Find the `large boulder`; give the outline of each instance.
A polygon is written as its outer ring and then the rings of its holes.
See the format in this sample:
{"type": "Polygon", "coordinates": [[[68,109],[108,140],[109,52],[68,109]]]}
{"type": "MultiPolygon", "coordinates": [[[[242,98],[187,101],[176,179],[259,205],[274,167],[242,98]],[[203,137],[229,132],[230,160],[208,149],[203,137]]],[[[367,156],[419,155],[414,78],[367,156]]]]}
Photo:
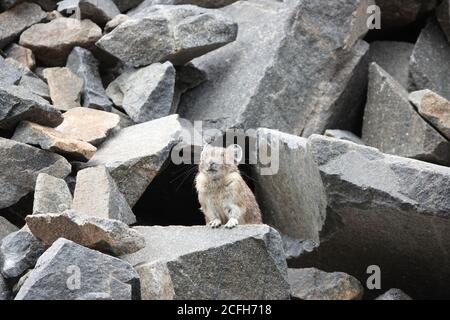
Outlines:
{"type": "Polygon", "coordinates": [[[7,220],[4,217],[0,216],[0,241],[5,237],[11,233],[18,231],[18,228],[7,220]]]}
{"type": "Polygon", "coordinates": [[[139,299],[140,295],[139,277],[135,270],[127,263],[121,260],[84,247],[65,239],[59,239],[41,256],[33,270],[23,284],[15,298],[17,300],[84,300],[91,299],[124,300],[139,299]]]}
{"type": "Polygon", "coordinates": [[[68,186],[64,179],[57,178],[45,173],[40,173],[37,178],[34,195],[33,208],[33,214],[50,213],[58,213],[63,212],[71,208],[72,204],[72,196],[68,186]]]}
{"type": "Polygon", "coordinates": [[[366,18],[360,11],[366,9],[369,1],[348,0],[343,2],[306,0],[293,3],[259,1],[240,1],[221,9],[239,24],[238,40],[192,61],[193,65],[206,73],[208,81],[184,94],[181,100],[179,110],[180,115],[190,120],[202,120],[207,125],[223,130],[234,127],[245,129],[263,127],[274,128],[292,134],[307,136],[313,133],[322,133],[326,128],[351,129],[358,122],[366,89],[368,44],[357,39],[367,33],[366,18]]]}
{"type": "Polygon", "coordinates": [[[260,299],[289,299],[289,286],[287,282],[287,268],[280,236],[275,230],[265,225],[254,226],[248,225],[231,230],[220,229],[216,230],[206,227],[134,227],[145,237],[147,245],[144,249],[133,254],[121,257],[135,267],[141,278],[142,299],[185,299],[190,300],[213,299],[230,299],[237,300],[260,299]]]}
{"type": "Polygon", "coordinates": [[[0,209],[9,207],[34,190],[37,177],[40,173],[47,173],[60,178],[66,177],[71,172],[71,165],[61,156],[45,151],[11,140],[0,138],[0,153],[3,155],[0,159],[0,167],[4,168],[0,173],[0,209]]]}

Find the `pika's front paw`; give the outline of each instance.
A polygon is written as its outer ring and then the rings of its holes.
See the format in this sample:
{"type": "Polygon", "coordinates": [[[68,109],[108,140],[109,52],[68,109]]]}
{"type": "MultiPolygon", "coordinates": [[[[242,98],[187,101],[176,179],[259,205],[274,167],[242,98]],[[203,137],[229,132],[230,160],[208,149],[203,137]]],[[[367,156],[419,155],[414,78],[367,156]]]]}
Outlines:
{"type": "Polygon", "coordinates": [[[216,219],[212,220],[209,224],[209,226],[211,226],[213,228],[219,228],[221,225],[222,224],[220,219],[216,219]]]}
{"type": "Polygon", "coordinates": [[[225,226],[225,228],[230,229],[235,228],[238,224],[238,220],[233,218],[231,218],[227,223],[225,226]]]}

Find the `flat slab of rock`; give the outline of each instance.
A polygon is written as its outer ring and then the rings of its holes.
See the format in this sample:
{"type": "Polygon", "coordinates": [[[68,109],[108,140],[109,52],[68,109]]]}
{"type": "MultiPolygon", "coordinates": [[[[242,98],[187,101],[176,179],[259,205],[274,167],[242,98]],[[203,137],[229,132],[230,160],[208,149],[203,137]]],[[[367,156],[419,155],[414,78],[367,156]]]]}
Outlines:
{"type": "Polygon", "coordinates": [[[42,214],[30,215],[26,217],[27,226],[34,235],[48,246],[52,245],[58,238],[64,238],[75,242],[86,247],[113,254],[118,255],[133,253],[141,249],[145,246],[145,240],[138,232],[130,228],[122,222],[115,220],[83,215],[72,210],[59,214],[42,214]]]}
{"type": "Polygon", "coordinates": [[[55,130],[55,129],[39,125],[28,121],[25,121],[20,123],[16,129],[12,138],[10,139],[17,141],[39,147],[44,150],[48,150],[78,160],[87,161],[96,153],[97,148],[87,142],[64,136],[61,132],[55,130]]]}
{"type": "Polygon", "coordinates": [[[289,286],[287,282],[287,268],[280,236],[274,229],[263,225],[245,225],[232,230],[220,229],[216,230],[206,227],[137,227],[133,228],[145,237],[147,245],[144,249],[133,254],[121,257],[136,268],[141,278],[142,299],[186,299],[190,300],[205,299],[231,299],[236,300],[259,299],[289,299],[289,286]]]}
{"type": "Polygon", "coordinates": [[[177,65],[183,65],[194,58],[220,47],[236,39],[237,25],[225,15],[211,9],[205,9],[194,6],[181,6],[160,5],[149,7],[141,10],[98,41],[96,45],[102,49],[123,61],[136,67],[149,65],[158,62],[163,62],[168,60],[177,65]]]}
{"type": "Polygon", "coordinates": [[[288,269],[288,277],[291,288],[291,293],[292,297],[302,300],[361,300],[364,292],[364,290],[360,282],[355,278],[345,273],[339,272],[329,273],[313,268],[307,268],[303,269],[288,269]]]}
{"type": "Polygon", "coordinates": [[[74,47],[78,46],[86,48],[91,48],[100,37],[102,33],[100,28],[96,24],[89,20],[82,20],[67,18],[58,18],[48,23],[41,24],[37,24],[26,30],[20,37],[20,45],[24,46],[32,50],[39,60],[49,66],[60,66],[64,65],[68,56],[74,47]]]}
{"type": "Polygon", "coordinates": [[[59,239],[40,257],[35,268],[24,283],[15,298],[17,300],[85,300],[89,299],[114,300],[126,300],[139,299],[140,294],[139,277],[135,270],[127,263],[121,260],[84,247],[65,239],[59,239]],[[75,279],[78,275],[80,283],[75,279]]]}
{"type": "Polygon", "coordinates": [[[33,214],[50,213],[61,213],[71,208],[72,204],[72,196],[65,180],[51,176],[45,173],[40,173],[37,178],[34,195],[33,208],[33,214]]]}
{"type": "Polygon", "coordinates": [[[365,16],[355,13],[366,9],[367,1],[351,0],[344,6],[334,1],[320,2],[310,0],[291,3],[258,0],[254,1],[239,1],[220,10],[239,24],[239,33],[236,41],[191,61],[193,66],[205,73],[208,80],[183,95],[180,102],[179,111],[181,116],[190,120],[202,120],[204,125],[223,130],[230,128],[256,129],[260,127],[275,128],[284,132],[307,137],[313,133],[321,133],[329,127],[351,130],[359,120],[366,90],[367,76],[367,59],[368,43],[356,40],[367,32],[365,16]]]}
{"type": "Polygon", "coordinates": [[[11,43],[18,38],[23,31],[35,24],[40,22],[44,20],[47,16],[46,12],[43,11],[40,6],[34,3],[25,2],[25,3],[20,4],[15,7],[0,14],[0,49],[2,49],[6,46],[11,43]]]}
{"type": "Polygon", "coordinates": [[[13,232],[18,231],[18,228],[7,220],[4,217],[0,216],[0,241],[6,236],[13,232]]]}
{"type": "Polygon", "coordinates": [[[77,173],[76,187],[74,193],[73,208],[81,213],[97,217],[119,220],[129,225],[136,223],[136,218],[126,200],[119,190],[115,182],[107,170],[104,166],[83,169],[77,173]]]}
{"type": "Polygon", "coordinates": [[[445,165],[450,164],[450,142],[446,139],[434,128],[424,120],[409,102],[408,92],[386,72],[379,66],[374,63],[370,65],[369,88],[367,102],[365,110],[362,133],[362,139],[367,145],[378,148],[383,152],[401,156],[414,158],[426,161],[445,165]]]}
{"type": "Polygon", "coordinates": [[[55,130],[62,133],[65,136],[84,141],[96,146],[100,145],[109,135],[115,128],[118,128],[120,121],[120,117],[115,114],[98,110],[81,107],[74,108],[64,113],[63,116],[64,120],[55,130]]]}
{"type": "Polygon", "coordinates": [[[134,206],[168,158],[172,147],[181,142],[184,128],[183,121],[176,115],[166,117],[122,129],[100,146],[93,158],[88,162],[88,166],[95,166],[102,165],[106,166],[115,180],[121,193],[124,195],[131,207],[134,206]]]}
{"type": "Polygon", "coordinates": [[[3,156],[0,159],[0,166],[8,170],[0,170],[0,209],[8,207],[16,203],[23,197],[34,190],[38,173],[47,173],[60,178],[66,177],[71,172],[71,165],[61,156],[45,151],[8,139],[0,138],[0,152],[3,156]]]}
{"type": "Polygon", "coordinates": [[[35,58],[33,52],[29,49],[16,44],[12,44],[5,52],[6,53],[8,58],[11,58],[17,61],[27,68],[31,70],[32,68],[33,70],[36,65],[35,58]]]}
{"type": "Polygon", "coordinates": [[[58,110],[66,111],[76,107],[80,107],[80,100],[84,82],[81,78],[76,75],[68,68],[47,68],[42,72],[49,86],[50,94],[53,104],[58,110]]]}
{"type": "Polygon", "coordinates": [[[410,93],[409,98],[412,103],[418,108],[418,112],[428,121],[445,137],[450,141],[450,101],[433,92],[429,90],[425,90],[421,91],[410,93]]]}
{"type": "Polygon", "coordinates": [[[412,298],[402,291],[403,290],[393,288],[389,290],[375,299],[376,300],[398,300],[396,301],[405,300],[412,300],[412,298]]]}
{"type": "Polygon", "coordinates": [[[120,76],[108,86],[107,91],[108,94],[117,106],[121,106],[135,123],[140,123],[153,120],[167,116],[171,113],[172,104],[174,96],[175,84],[175,69],[169,61],[163,64],[156,63],[132,72],[125,73],[120,76]]]}
{"type": "Polygon", "coordinates": [[[116,16],[120,14],[120,12],[115,3],[111,0],[100,0],[102,1],[94,0],[79,0],[78,6],[80,13],[82,19],[88,19],[92,21],[101,26],[103,26],[109,21],[116,16]]]}

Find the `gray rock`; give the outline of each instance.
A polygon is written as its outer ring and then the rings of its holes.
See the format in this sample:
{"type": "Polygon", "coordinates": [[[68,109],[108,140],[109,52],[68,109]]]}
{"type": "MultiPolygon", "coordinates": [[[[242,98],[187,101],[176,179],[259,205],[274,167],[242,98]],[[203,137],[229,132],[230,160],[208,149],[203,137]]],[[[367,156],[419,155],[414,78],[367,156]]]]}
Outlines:
{"type": "Polygon", "coordinates": [[[64,179],[60,179],[44,173],[42,173],[37,176],[34,196],[33,207],[33,214],[50,213],[58,213],[63,212],[71,208],[72,204],[72,196],[68,187],[64,179]]]}
{"type": "Polygon", "coordinates": [[[446,36],[448,41],[450,42],[450,1],[448,0],[443,0],[441,4],[436,10],[436,16],[439,23],[446,36]]]}
{"type": "Polygon", "coordinates": [[[417,296],[440,297],[446,296],[450,274],[442,265],[450,260],[450,199],[448,195],[450,191],[450,168],[381,153],[376,149],[340,140],[313,135],[310,139],[310,149],[318,164],[327,193],[328,201],[327,218],[320,247],[314,252],[302,256],[298,261],[298,267],[313,266],[325,270],[339,270],[353,275],[365,283],[368,278],[368,266],[377,265],[382,271],[382,286],[401,287],[417,296]],[[405,268],[406,264],[414,267],[405,268]]]}
{"type": "Polygon", "coordinates": [[[135,124],[129,116],[115,108],[113,108],[111,113],[114,114],[118,115],[120,119],[119,122],[118,127],[113,130],[118,130],[135,125],[135,124]]]}
{"type": "Polygon", "coordinates": [[[5,86],[18,84],[22,76],[21,72],[8,63],[0,54],[0,85],[5,86]]]}
{"type": "Polygon", "coordinates": [[[108,94],[117,105],[122,107],[135,123],[140,123],[164,117],[169,115],[171,111],[174,94],[175,80],[175,69],[169,61],[163,64],[156,63],[132,72],[127,72],[118,77],[115,81],[111,83],[107,89],[108,94]]]}
{"type": "Polygon", "coordinates": [[[34,267],[39,257],[45,252],[45,245],[29,232],[25,230],[20,230],[6,236],[0,243],[0,271],[4,278],[9,279],[17,280],[29,269],[34,267]]]}
{"type": "Polygon", "coordinates": [[[416,21],[424,16],[435,8],[438,1],[436,0],[376,0],[376,4],[380,7],[381,15],[381,27],[384,29],[394,28],[406,26],[416,21]]]}
{"type": "Polygon", "coordinates": [[[329,273],[313,268],[307,268],[303,269],[288,269],[288,277],[291,288],[291,293],[292,297],[302,300],[361,300],[364,292],[364,290],[360,282],[355,278],[347,274],[340,272],[329,273]]]}
{"type": "Polygon", "coordinates": [[[59,1],[57,4],[57,11],[64,14],[68,15],[76,13],[76,12],[78,9],[79,1],[81,0],[62,0],[64,1],[59,1]]]}
{"type": "Polygon", "coordinates": [[[375,299],[376,300],[398,300],[396,301],[405,300],[412,300],[411,296],[410,298],[406,293],[405,294],[402,290],[393,288],[389,290],[375,299]]]}
{"type": "Polygon", "coordinates": [[[235,128],[254,129],[260,127],[276,128],[284,132],[306,136],[330,128],[351,129],[358,120],[366,89],[368,44],[361,41],[354,42],[368,31],[360,29],[364,16],[353,14],[367,7],[367,1],[347,0],[345,6],[335,1],[321,2],[308,0],[289,4],[273,1],[241,1],[221,9],[240,25],[237,41],[192,61],[193,66],[207,73],[208,81],[184,94],[181,100],[179,110],[180,115],[190,120],[202,120],[205,124],[218,129],[235,128]]]}
{"type": "Polygon", "coordinates": [[[8,58],[11,58],[17,61],[27,68],[30,69],[34,69],[35,65],[36,65],[35,58],[33,52],[29,49],[16,44],[12,44],[5,52],[6,53],[8,58]]]}
{"type": "Polygon", "coordinates": [[[24,88],[28,90],[32,93],[37,95],[49,101],[50,101],[50,93],[49,88],[46,82],[33,73],[29,73],[31,74],[27,74],[23,75],[21,79],[20,78],[19,86],[24,88]]]}
{"type": "Polygon", "coordinates": [[[428,89],[437,93],[447,99],[450,99],[450,81],[448,81],[448,75],[450,72],[450,64],[447,62],[450,61],[450,45],[435,19],[431,19],[421,33],[416,43],[410,62],[410,83],[409,87],[410,91],[428,89]]]}
{"type": "Polygon", "coordinates": [[[68,58],[66,66],[75,74],[84,81],[84,85],[82,95],[82,105],[86,107],[98,109],[106,111],[111,111],[112,104],[107,96],[99,73],[97,60],[89,50],[79,47],[75,47],[72,51],[68,58]]]}
{"type": "Polygon", "coordinates": [[[121,257],[135,267],[141,278],[142,299],[185,299],[189,300],[220,299],[244,300],[251,299],[289,299],[289,286],[287,282],[287,268],[279,234],[273,229],[264,225],[253,226],[247,225],[231,230],[220,229],[216,230],[206,227],[136,227],[135,229],[145,237],[147,245],[144,249],[134,254],[121,257]]]}
{"type": "Polygon", "coordinates": [[[405,88],[408,88],[409,68],[409,63],[414,48],[414,44],[405,42],[385,41],[375,41],[370,44],[369,59],[370,63],[374,62],[376,63],[387,72],[398,82],[405,88]]]}
{"type": "Polygon", "coordinates": [[[11,294],[10,290],[5,281],[5,280],[1,274],[0,275],[0,301],[6,300],[10,300],[11,296],[11,294]]]}
{"type": "Polygon", "coordinates": [[[139,5],[143,0],[113,0],[113,1],[121,12],[125,12],[139,5]]]}
{"type": "Polygon", "coordinates": [[[60,178],[66,177],[71,172],[71,165],[61,156],[20,143],[11,140],[0,138],[0,153],[5,156],[0,157],[0,167],[9,169],[0,171],[0,209],[9,207],[17,202],[23,197],[34,190],[37,177],[40,173],[47,173],[60,178]]]}
{"type": "Polygon", "coordinates": [[[162,6],[153,6],[141,11],[130,19],[121,24],[111,32],[105,35],[97,42],[97,46],[121,60],[137,67],[168,60],[177,65],[182,65],[194,58],[225,45],[235,40],[237,32],[237,25],[226,16],[217,11],[191,6],[162,6]]]}
{"type": "Polygon", "coordinates": [[[369,88],[362,133],[362,139],[367,145],[375,147],[386,153],[442,164],[450,164],[450,142],[440,134],[419,115],[409,101],[407,91],[387,73],[374,62],[370,67],[369,88]]]}
{"type": "Polygon", "coordinates": [[[109,21],[117,15],[121,13],[120,12],[115,3],[111,0],[80,0],[78,5],[82,19],[89,19],[99,25],[103,26],[109,21]]]}
{"type": "Polygon", "coordinates": [[[11,233],[12,233],[18,230],[18,228],[7,220],[4,217],[0,216],[0,241],[5,237],[11,233]]]}
{"type": "Polygon", "coordinates": [[[138,232],[130,228],[125,224],[117,220],[99,218],[92,216],[88,216],[73,210],[69,210],[59,214],[38,214],[30,215],[26,217],[27,226],[36,237],[41,240],[48,246],[52,245],[58,238],[64,238],[75,242],[86,247],[113,254],[118,255],[133,253],[141,249],[145,246],[145,240],[138,232]]]}
{"type": "Polygon", "coordinates": [[[330,129],[325,131],[324,135],[326,136],[353,142],[358,144],[365,145],[365,144],[361,139],[361,138],[356,135],[352,132],[343,130],[336,130],[330,129]]]}
{"type": "Polygon", "coordinates": [[[118,189],[116,184],[104,166],[89,168],[79,171],[77,175],[76,187],[74,193],[73,208],[81,213],[103,218],[115,219],[123,222],[129,225],[136,223],[136,218],[126,200],[118,189]]]}
{"type": "Polygon", "coordinates": [[[183,5],[189,4],[207,8],[217,8],[224,7],[237,1],[238,0],[145,0],[134,9],[129,12],[129,14],[134,14],[151,6],[160,4],[167,5],[183,5]]]}
{"type": "Polygon", "coordinates": [[[58,239],[41,257],[38,261],[35,268],[31,273],[17,294],[15,300],[75,300],[104,296],[110,297],[115,300],[124,300],[139,299],[140,292],[139,277],[135,270],[127,263],[118,259],[81,246],[66,239],[58,239]]]}
{"type": "Polygon", "coordinates": [[[19,291],[23,284],[29,276],[31,272],[34,269],[29,269],[24,275],[20,277],[20,278],[17,282],[13,287],[12,290],[12,292],[14,296],[17,295],[18,291],[19,291]]]}
{"type": "Polygon", "coordinates": [[[190,63],[183,66],[179,66],[176,70],[176,77],[174,95],[171,114],[177,111],[178,107],[182,94],[196,87],[202,83],[207,80],[205,72],[198,69],[190,63]]]}
{"type": "Polygon", "coordinates": [[[263,214],[263,220],[281,233],[286,248],[290,247],[289,243],[294,242],[299,243],[300,251],[285,250],[288,256],[299,256],[304,250],[308,250],[307,246],[314,242],[316,247],[320,242],[319,234],[324,224],[326,215],[326,200],[325,191],[318,168],[307,149],[307,139],[267,129],[257,129],[257,145],[260,158],[270,155],[271,163],[262,165],[260,161],[255,167],[256,196],[263,214]]]}
{"type": "Polygon", "coordinates": [[[134,206],[168,158],[172,147],[181,142],[184,128],[184,121],[176,115],[172,115],[167,117],[132,126],[122,129],[104,143],[88,163],[89,166],[95,166],[102,165],[106,166],[115,180],[121,193],[124,195],[131,207],[134,206]]]}
{"type": "Polygon", "coordinates": [[[23,31],[27,29],[33,25],[42,21],[46,18],[46,14],[37,4],[25,2],[11,9],[0,14],[0,49],[2,49],[12,42],[18,38],[23,31]]]}

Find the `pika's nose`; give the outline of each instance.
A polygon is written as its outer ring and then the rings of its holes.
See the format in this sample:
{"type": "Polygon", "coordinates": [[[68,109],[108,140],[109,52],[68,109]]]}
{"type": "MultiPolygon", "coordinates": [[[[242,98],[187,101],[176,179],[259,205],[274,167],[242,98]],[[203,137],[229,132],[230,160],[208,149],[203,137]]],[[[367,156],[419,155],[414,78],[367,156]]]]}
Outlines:
{"type": "Polygon", "coordinates": [[[217,170],[217,164],[214,162],[210,162],[209,165],[209,169],[212,170],[217,170]]]}

